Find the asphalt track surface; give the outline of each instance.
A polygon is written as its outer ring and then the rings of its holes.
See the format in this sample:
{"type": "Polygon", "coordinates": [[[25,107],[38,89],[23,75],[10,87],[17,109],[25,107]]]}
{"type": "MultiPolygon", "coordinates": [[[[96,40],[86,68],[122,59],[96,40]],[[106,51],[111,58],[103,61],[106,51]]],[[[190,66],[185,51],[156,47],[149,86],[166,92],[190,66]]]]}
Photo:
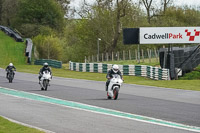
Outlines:
{"type": "MultiPolygon", "coordinates": [[[[87,80],[70,79],[55,77],[54,76],[50,86],[47,91],[41,91],[38,82],[37,75],[17,72],[13,83],[8,83],[5,77],[5,71],[0,68],[0,87],[9,88],[20,91],[37,94],[59,99],[81,103],[128,113],[140,115],[163,120],[198,127],[200,126],[200,92],[196,91],[183,90],[175,89],[152,87],[124,84],[121,89],[118,100],[107,100],[106,95],[104,82],[91,81],[87,80]]],[[[103,132],[108,133],[152,133],[188,133],[193,131],[185,130],[138,121],[97,113],[90,111],[85,111],[78,109],[70,108],[38,101],[15,97],[8,95],[0,94],[0,115],[1,115],[14,120],[54,132],[63,133],[87,133],[91,132],[99,133],[103,132]]]]}

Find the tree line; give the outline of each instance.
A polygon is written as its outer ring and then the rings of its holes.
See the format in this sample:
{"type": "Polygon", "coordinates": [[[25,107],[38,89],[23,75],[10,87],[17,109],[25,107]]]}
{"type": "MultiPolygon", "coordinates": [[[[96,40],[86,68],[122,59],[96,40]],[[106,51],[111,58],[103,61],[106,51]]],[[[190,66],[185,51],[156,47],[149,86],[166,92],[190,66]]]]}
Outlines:
{"type": "MultiPolygon", "coordinates": [[[[97,43],[99,43],[99,53],[109,53],[118,51],[135,49],[138,46],[134,45],[127,46],[123,45],[122,30],[124,28],[151,27],[196,26],[200,25],[200,14],[199,7],[192,7],[185,5],[179,7],[175,6],[173,0],[97,0],[93,3],[88,3],[84,0],[78,4],[82,5],[78,8],[70,8],[70,0],[0,0],[0,25],[8,26],[16,30],[24,37],[32,38],[35,46],[35,53],[38,53],[36,58],[56,59],[65,62],[70,60],[83,62],[85,57],[88,56],[97,54],[97,43]]],[[[142,45],[143,50],[144,49],[155,47],[161,47],[161,45],[142,45]]]]}

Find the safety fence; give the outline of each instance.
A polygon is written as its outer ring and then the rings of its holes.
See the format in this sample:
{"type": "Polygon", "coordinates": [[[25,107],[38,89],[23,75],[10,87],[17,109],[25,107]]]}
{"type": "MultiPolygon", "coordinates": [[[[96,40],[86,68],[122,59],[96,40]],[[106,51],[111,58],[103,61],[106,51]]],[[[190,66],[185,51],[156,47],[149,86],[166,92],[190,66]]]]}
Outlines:
{"type": "Polygon", "coordinates": [[[49,66],[56,68],[62,68],[62,61],[53,60],[49,59],[39,59],[41,60],[37,60],[33,63],[36,65],[42,65],[46,62],[47,62],[49,66]]]}
{"type": "Polygon", "coordinates": [[[155,62],[159,62],[159,59],[158,50],[154,48],[155,49],[143,49],[137,50],[139,49],[134,49],[126,51],[125,50],[121,51],[106,53],[101,53],[96,55],[92,55],[87,57],[85,57],[85,62],[89,63],[92,62],[97,62],[114,61],[135,60],[137,62],[150,62],[148,63],[155,62]]]}
{"type": "MultiPolygon", "coordinates": [[[[119,69],[122,73],[123,75],[127,75],[138,76],[147,77],[151,79],[160,80],[169,80],[170,78],[169,73],[169,69],[164,69],[157,67],[148,66],[144,65],[119,65],[119,69]]],[[[71,62],[70,60],[69,65],[69,69],[74,71],[87,72],[107,73],[109,69],[110,70],[112,68],[113,64],[109,64],[95,63],[83,63],[71,62]]]]}

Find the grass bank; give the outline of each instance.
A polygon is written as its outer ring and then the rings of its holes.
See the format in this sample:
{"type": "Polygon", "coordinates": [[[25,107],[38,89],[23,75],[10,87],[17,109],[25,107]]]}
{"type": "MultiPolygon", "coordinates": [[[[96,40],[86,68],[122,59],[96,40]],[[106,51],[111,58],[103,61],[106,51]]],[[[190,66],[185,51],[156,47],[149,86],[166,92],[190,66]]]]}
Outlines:
{"type": "Polygon", "coordinates": [[[196,79],[200,80],[200,64],[199,66],[195,68],[192,72],[188,73],[187,73],[182,77],[179,79],[184,80],[191,80],[196,79]]]}
{"type": "Polygon", "coordinates": [[[24,55],[25,53],[25,44],[20,42],[17,42],[13,39],[4,33],[5,32],[0,31],[0,52],[1,50],[0,55],[0,64],[6,64],[8,65],[11,61],[14,64],[25,64],[26,59],[24,55]]]}
{"type": "Polygon", "coordinates": [[[0,117],[0,133],[43,133],[45,132],[36,129],[27,127],[16,123],[14,123],[2,117],[0,117]]]}

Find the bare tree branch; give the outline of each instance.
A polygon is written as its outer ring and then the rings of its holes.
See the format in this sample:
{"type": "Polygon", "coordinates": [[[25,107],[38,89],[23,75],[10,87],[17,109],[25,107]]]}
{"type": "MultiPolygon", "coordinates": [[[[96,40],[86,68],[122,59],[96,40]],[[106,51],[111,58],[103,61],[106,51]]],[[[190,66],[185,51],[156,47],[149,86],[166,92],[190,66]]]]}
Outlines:
{"type": "Polygon", "coordinates": [[[150,11],[152,3],[153,0],[142,0],[143,3],[146,9],[147,13],[147,18],[149,24],[150,22],[151,16],[150,15],[150,11]]]}
{"type": "Polygon", "coordinates": [[[174,0],[161,0],[163,4],[163,10],[164,14],[165,14],[167,7],[170,3],[171,2],[174,0]]]}

